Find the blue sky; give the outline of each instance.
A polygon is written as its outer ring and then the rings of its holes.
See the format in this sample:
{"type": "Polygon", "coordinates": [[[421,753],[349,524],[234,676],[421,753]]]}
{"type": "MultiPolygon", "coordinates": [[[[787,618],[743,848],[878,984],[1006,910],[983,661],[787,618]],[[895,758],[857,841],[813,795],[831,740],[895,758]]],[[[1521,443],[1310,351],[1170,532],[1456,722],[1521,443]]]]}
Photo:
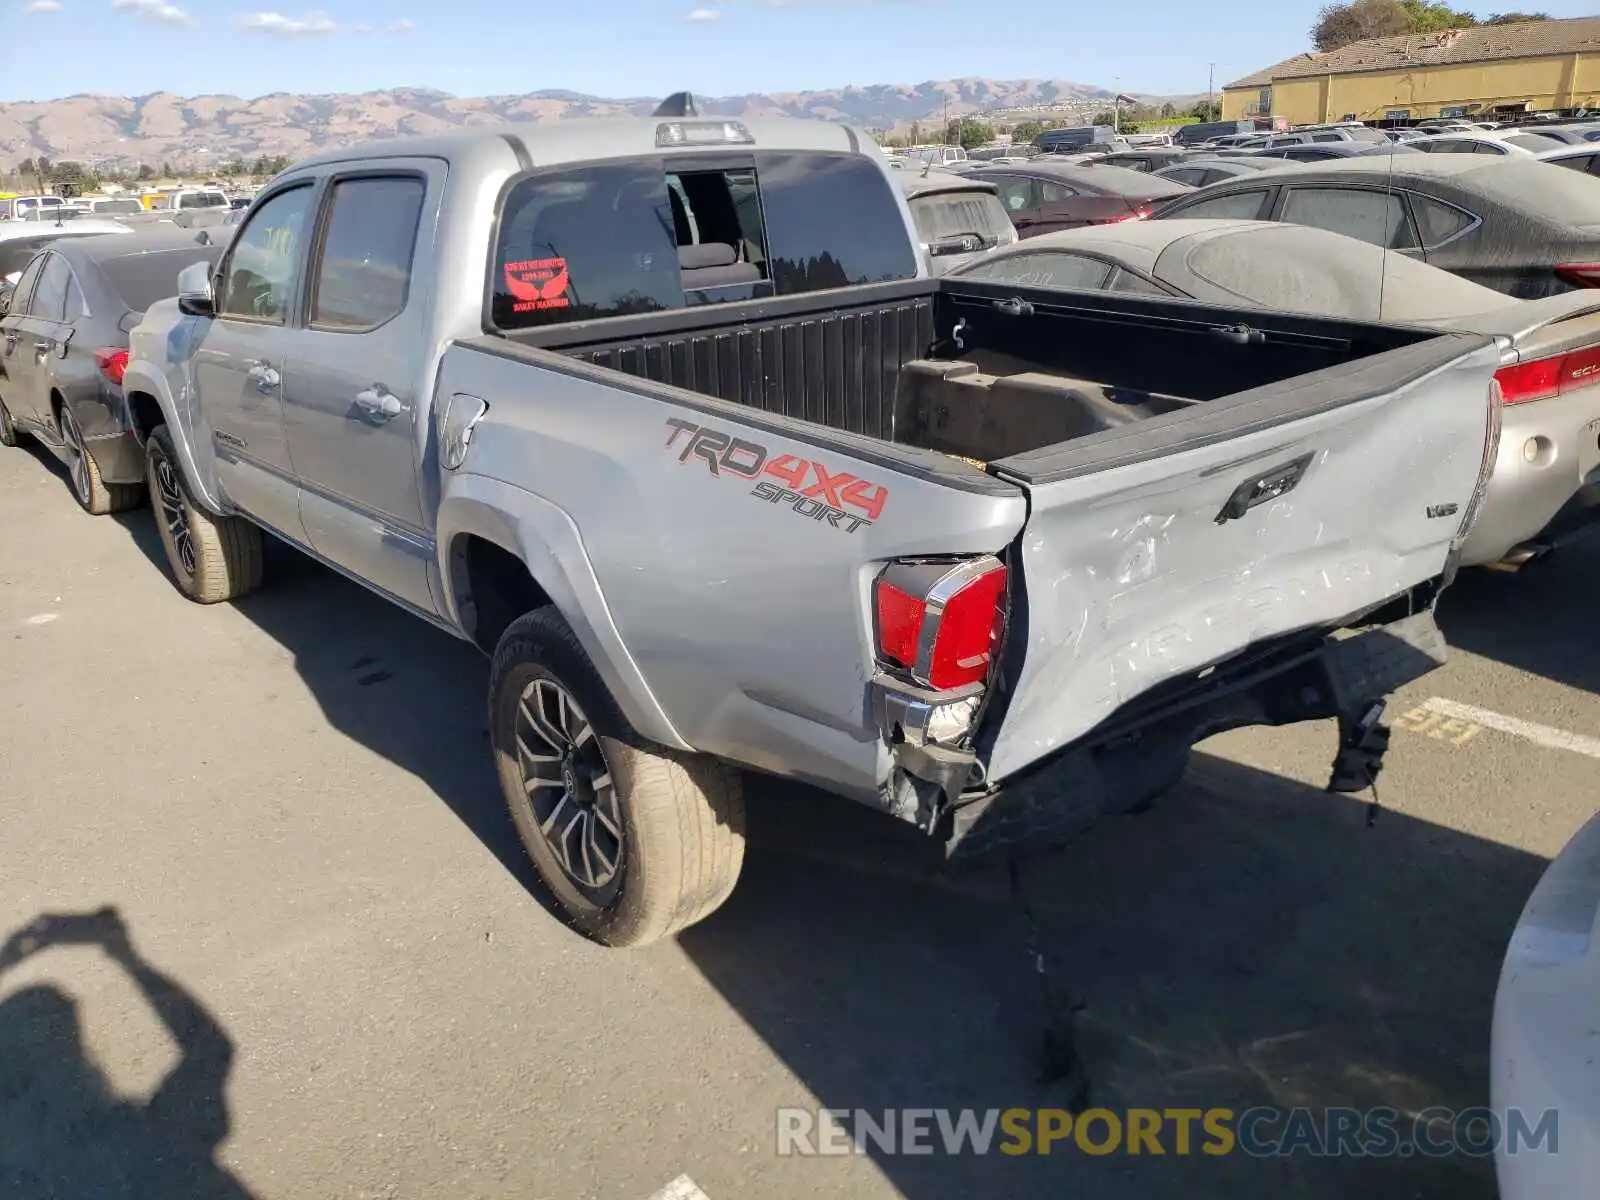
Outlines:
{"type": "MultiPolygon", "coordinates": [[[[326,0],[311,7],[274,7],[279,0],[0,0],[0,100],[42,100],[83,92],[131,96],[166,90],[180,95],[355,92],[402,86],[431,87],[466,96],[563,88],[606,96],[655,95],[685,87],[707,95],[905,82],[968,75],[1002,78],[1048,77],[1142,92],[1202,92],[1207,87],[1207,63],[1215,60],[1217,85],[1303,50],[1318,0],[1219,6],[1180,0],[1081,6],[1054,0],[1014,0],[998,5],[952,0],[528,0],[508,4],[477,0],[326,0]]],[[[1586,15],[1559,2],[1539,5],[1558,16],[1586,15]]]]}

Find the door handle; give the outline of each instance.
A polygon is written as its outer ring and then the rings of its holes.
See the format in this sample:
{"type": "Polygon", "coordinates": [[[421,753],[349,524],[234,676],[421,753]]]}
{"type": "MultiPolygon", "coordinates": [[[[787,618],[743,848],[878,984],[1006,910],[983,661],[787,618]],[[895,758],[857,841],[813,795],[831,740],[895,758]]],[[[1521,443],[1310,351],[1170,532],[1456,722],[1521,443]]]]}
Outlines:
{"type": "Polygon", "coordinates": [[[41,362],[47,357],[54,347],[54,343],[47,341],[36,341],[34,344],[34,349],[36,361],[41,362]]]}
{"type": "Polygon", "coordinates": [[[387,421],[405,411],[405,405],[381,383],[357,394],[355,404],[365,416],[378,420],[387,421]]]}
{"type": "Polygon", "coordinates": [[[1231,520],[1242,518],[1250,509],[1278,498],[1293,490],[1298,484],[1315,456],[1314,453],[1306,453],[1289,462],[1246,480],[1237,487],[1215,519],[1216,524],[1224,524],[1231,520]]]}
{"type": "Polygon", "coordinates": [[[257,391],[263,393],[270,393],[277,389],[281,382],[281,375],[276,369],[265,363],[258,362],[251,365],[248,372],[249,378],[255,381],[257,391]]]}

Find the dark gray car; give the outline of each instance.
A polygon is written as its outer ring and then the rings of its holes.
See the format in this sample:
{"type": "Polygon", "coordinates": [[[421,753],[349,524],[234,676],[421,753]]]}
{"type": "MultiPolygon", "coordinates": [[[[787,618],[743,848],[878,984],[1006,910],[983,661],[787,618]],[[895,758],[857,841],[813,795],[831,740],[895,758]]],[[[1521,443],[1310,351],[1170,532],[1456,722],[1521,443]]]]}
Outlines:
{"type": "Polygon", "coordinates": [[[1246,218],[1280,221],[1326,229],[1404,253],[1517,298],[1530,299],[1600,284],[1600,180],[1530,158],[1454,154],[1408,155],[1360,157],[1269,171],[1217,184],[1162,207],[1155,218],[1246,218]]]}
{"type": "Polygon", "coordinates": [[[68,467],[75,496],[88,512],[99,515],[138,505],[145,498],[143,449],[129,433],[134,427],[121,386],[128,355],[128,334],[152,302],[174,294],[177,271],[195,262],[215,263],[223,248],[207,232],[153,231],[148,233],[55,239],[31,259],[16,286],[12,304],[0,323],[0,444],[15,445],[19,435],[30,434],[68,467]]]}
{"type": "Polygon", "coordinates": [[[1219,155],[1196,155],[1185,161],[1156,170],[1153,174],[1158,177],[1200,188],[1227,180],[1256,175],[1260,172],[1281,167],[1282,161],[1253,156],[1227,157],[1219,155]]]}

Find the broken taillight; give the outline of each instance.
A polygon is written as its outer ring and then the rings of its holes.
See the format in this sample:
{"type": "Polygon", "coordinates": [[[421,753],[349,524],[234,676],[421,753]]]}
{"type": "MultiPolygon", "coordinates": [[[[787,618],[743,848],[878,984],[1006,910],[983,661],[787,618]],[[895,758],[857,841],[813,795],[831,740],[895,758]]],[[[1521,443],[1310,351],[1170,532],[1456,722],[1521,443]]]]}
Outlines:
{"type": "Polygon", "coordinates": [[[123,382],[130,352],[125,348],[103,348],[94,352],[94,360],[102,375],[112,383],[121,386],[123,382]]]}
{"type": "Polygon", "coordinates": [[[1564,354],[1504,366],[1496,372],[1495,378],[1500,385],[1505,405],[1509,406],[1553,397],[1600,381],[1600,346],[1590,346],[1564,354]]]}
{"type": "Polygon", "coordinates": [[[1144,206],[1126,213],[1113,216],[1107,219],[1104,223],[1119,223],[1128,221],[1148,219],[1154,209],[1150,206],[1144,206]]]}
{"type": "Polygon", "coordinates": [[[904,669],[921,685],[942,691],[985,681],[1004,626],[1007,568],[991,555],[951,563],[901,562],[891,563],[875,581],[876,652],[881,660],[904,669]]]}
{"type": "Polygon", "coordinates": [[[1600,263],[1591,262],[1587,263],[1560,264],[1553,267],[1557,276],[1576,287],[1585,288],[1600,287],[1600,263]]]}

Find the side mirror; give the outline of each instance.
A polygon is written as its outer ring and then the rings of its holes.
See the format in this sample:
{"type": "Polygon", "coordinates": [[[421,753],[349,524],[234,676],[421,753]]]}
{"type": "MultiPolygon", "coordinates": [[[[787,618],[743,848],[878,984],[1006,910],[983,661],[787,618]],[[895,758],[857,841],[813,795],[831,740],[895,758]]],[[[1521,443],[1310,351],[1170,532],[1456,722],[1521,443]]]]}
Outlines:
{"type": "Polygon", "coordinates": [[[186,315],[200,317],[210,317],[215,315],[214,300],[211,276],[211,265],[205,262],[198,262],[182,270],[178,276],[178,304],[180,311],[186,315]]]}

